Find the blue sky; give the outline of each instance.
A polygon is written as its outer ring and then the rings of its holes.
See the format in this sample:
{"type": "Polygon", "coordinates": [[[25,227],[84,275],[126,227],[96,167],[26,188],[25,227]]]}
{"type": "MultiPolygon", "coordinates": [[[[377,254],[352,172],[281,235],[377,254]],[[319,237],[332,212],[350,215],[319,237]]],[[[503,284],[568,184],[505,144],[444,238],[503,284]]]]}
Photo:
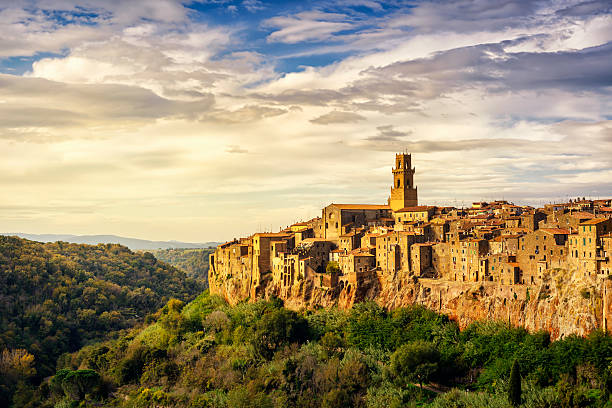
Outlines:
{"type": "MultiPolygon", "coordinates": [[[[414,5],[410,3],[400,4],[393,2],[359,1],[254,1],[192,1],[176,2],[179,6],[184,8],[186,20],[195,25],[201,24],[213,27],[225,27],[233,30],[238,40],[232,48],[219,53],[219,57],[231,52],[247,51],[260,53],[274,60],[277,72],[288,72],[301,71],[307,66],[325,66],[361,52],[359,48],[347,46],[346,38],[380,28],[380,24],[400,12],[408,12],[414,5]],[[319,16],[308,16],[304,19],[333,24],[346,25],[346,27],[332,27],[322,35],[315,34],[303,41],[278,41],[270,37],[280,30],[274,19],[295,18],[300,19],[299,14],[319,13],[319,16]],[[341,50],[334,51],[334,46],[341,50]]],[[[35,15],[43,15],[50,24],[61,26],[83,26],[98,27],[112,21],[113,15],[103,8],[103,3],[97,4],[87,2],[79,6],[77,1],[73,4],[57,3],[65,6],[60,9],[51,8],[54,2],[33,2],[24,2],[24,9],[35,15]]],[[[45,52],[3,59],[1,69],[3,73],[21,74],[31,69],[32,61],[68,53],[71,49],[67,48],[56,54],[45,52]]],[[[140,22],[156,23],[155,19],[141,16],[140,22]]],[[[299,36],[309,37],[307,32],[298,32],[299,36]]],[[[173,29],[180,30],[182,26],[178,25],[173,29]]]]}
{"type": "Polygon", "coordinates": [[[382,203],[387,199],[394,152],[407,150],[413,153],[420,202],[430,204],[450,204],[500,198],[536,205],[575,196],[612,196],[612,13],[608,1],[546,1],[480,0],[389,2],[370,0],[304,1],[225,1],[18,0],[0,3],[0,170],[0,220],[0,230],[39,233],[111,233],[151,239],[222,240],[251,233],[262,225],[272,229],[319,215],[321,207],[332,202],[382,203]]]}

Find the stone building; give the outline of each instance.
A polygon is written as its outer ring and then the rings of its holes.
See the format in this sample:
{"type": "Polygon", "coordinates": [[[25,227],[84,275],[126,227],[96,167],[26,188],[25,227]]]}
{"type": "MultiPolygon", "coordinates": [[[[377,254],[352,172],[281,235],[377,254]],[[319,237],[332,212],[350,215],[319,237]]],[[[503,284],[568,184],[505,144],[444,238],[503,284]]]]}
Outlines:
{"type": "Polygon", "coordinates": [[[391,211],[388,205],[349,204],[348,204],[330,204],[322,210],[322,238],[333,241],[338,241],[341,235],[346,234],[359,227],[368,226],[368,224],[382,219],[391,217],[391,211]]]}
{"type": "Polygon", "coordinates": [[[394,212],[407,207],[414,207],[418,206],[417,188],[415,187],[413,178],[415,171],[411,164],[411,154],[396,154],[395,167],[392,171],[393,175],[393,184],[391,188],[391,193],[389,199],[389,206],[394,212]]]}
{"type": "Polygon", "coordinates": [[[476,202],[469,208],[442,207],[419,205],[410,154],[397,154],[392,169],[393,183],[387,205],[363,204],[331,204],[322,209],[321,217],[294,224],[276,233],[257,233],[250,237],[221,244],[210,257],[209,277],[216,286],[228,281],[228,287],[247,287],[252,298],[271,291],[284,298],[299,290],[347,294],[384,282],[391,283],[395,280],[414,282],[452,281],[457,286],[489,288],[495,284],[508,293],[518,290],[517,285],[535,286],[543,284],[548,274],[576,274],[591,278],[608,277],[612,272],[612,217],[611,200],[583,200],[537,208],[515,205],[506,201],[476,202]],[[326,269],[330,261],[337,262],[339,268],[326,269]]]}

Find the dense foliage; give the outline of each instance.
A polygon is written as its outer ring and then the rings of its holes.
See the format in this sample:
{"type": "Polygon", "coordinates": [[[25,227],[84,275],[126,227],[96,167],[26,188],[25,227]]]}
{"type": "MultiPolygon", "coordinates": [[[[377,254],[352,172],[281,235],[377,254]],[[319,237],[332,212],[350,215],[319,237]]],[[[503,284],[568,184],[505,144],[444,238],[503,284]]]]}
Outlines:
{"type": "Polygon", "coordinates": [[[202,285],[175,268],[158,261],[149,253],[137,254],[120,245],[102,244],[94,246],[58,242],[45,244],[12,237],[0,236],[0,351],[4,349],[3,360],[0,365],[0,402],[21,379],[39,379],[55,373],[57,359],[62,353],[76,351],[86,344],[105,339],[111,332],[132,327],[165,304],[172,296],[189,301],[203,290],[202,285]],[[30,374],[10,376],[6,374],[25,371],[30,374]],[[26,370],[24,360],[32,360],[26,370]]]}
{"type": "Polygon", "coordinates": [[[15,397],[20,406],[60,407],[65,406],[148,407],[383,407],[425,406],[438,407],[510,407],[509,394],[512,364],[516,361],[514,381],[522,381],[521,407],[574,407],[610,405],[612,338],[596,331],[586,338],[571,337],[552,343],[546,333],[529,334],[525,330],[491,322],[473,324],[463,331],[445,317],[418,306],[388,311],[373,303],[359,304],[349,311],[330,309],[296,312],[285,309],[278,299],[228,306],[222,299],[204,293],[187,305],[177,300],[170,300],[155,316],[157,322],[143,329],[135,329],[120,338],[89,346],[60,359],[56,375],[37,389],[22,389],[15,397]]]}
{"type": "Polygon", "coordinates": [[[205,287],[208,287],[209,255],[214,252],[214,248],[204,248],[202,249],[162,249],[150,251],[156,258],[186,272],[187,276],[194,278],[204,283],[205,287]]]}

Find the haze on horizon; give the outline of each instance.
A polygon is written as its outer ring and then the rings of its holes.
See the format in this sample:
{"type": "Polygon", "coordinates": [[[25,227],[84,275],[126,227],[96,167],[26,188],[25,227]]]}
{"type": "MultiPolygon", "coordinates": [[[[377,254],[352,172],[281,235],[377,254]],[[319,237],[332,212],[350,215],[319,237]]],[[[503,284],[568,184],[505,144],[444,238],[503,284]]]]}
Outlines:
{"type": "Polygon", "coordinates": [[[268,2],[263,0],[215,1],[150,0],[146,2],[111,0],[3,0],[0,9],[0,230],[36,233],[113,234],[153,240],[220,241],[318,216],[322,207],[330,203],[383,203],[388,198],[394,152],[412,151],[420,203],[452,205],[499,198],[535,204],[579,196],[612,197],[612,15],[609,1],[490,1],[420,2],[357,0],[268,2]]]}

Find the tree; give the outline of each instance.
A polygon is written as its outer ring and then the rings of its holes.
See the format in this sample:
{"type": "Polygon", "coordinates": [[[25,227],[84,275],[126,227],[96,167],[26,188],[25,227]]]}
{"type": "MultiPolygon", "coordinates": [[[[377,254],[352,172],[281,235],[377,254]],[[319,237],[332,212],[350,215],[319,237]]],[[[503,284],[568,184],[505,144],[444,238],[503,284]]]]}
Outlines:
{"type": "Polygon", "coordinates": [[[25,349],[16,349],[14,350],[4,349],[0,355],[0,406],[8,406],[11,396],[16,388],[23,387],[24,383],[36,374],[34,366],[34,356],[25,349]]]}
{"type": "Polygon", "coordinates": [[[74,400],[80,401],[84,398],[86,394],[94,393],[98,393],[101,382],[101,377],[96,371],[87,369],[74,371],[67,369],[63,369],[58,371],[51,381],[50,387],[53,393],[60,396],[64,395],[74,400]]]}
{"type": "Polygon", "coordinates": [[[433,375],[438,369],[440,357],[439,352],[431,342],[419,341],[404,344],[392,354],[390,362],[390,373],[398,385],[405,386],[413,382],[418,382],[421,388],[423,383],[430,380],[433,375]]]}
{"type": "Polygon", "coordinates": [[[512,366],[510,376],[508,395],[509,401],[513,406],[518,406],[521,402],[521,394],[522,392],[521,387],[520,366],[517,360],[515,359],[512,366]]]}
{"type": "Polygon", "coordinates": [[[337,356],[342,354],[344,349],[346,345],[344,341],[341,337],[336,334],[332,332],[328,332],[320,339],[320,344],[328,358],[333,356],[337,356]]]}
{"type": "Polygon", "coordinates": [[[270,359],[276,350],[283,345],[294,342],[299,342],[305,337],[307,326],[306,321],[296,313],[283,308],[281,309],[274,309],[263,315],[256,325],[255,338],[253,344],[258,354],[266,359],[270,359]]]}
{"type": "Polygon", "coordinates": [[[0,357],[0,375],[5,379],[10,379],[15,381],[21,379],[28,379],[37,373],[34,367],[34,356],[25,349],[16,349],[14,350],[4,349],[0,357]]]}
{"type": "Polygon", "coordinates": [[[338,262],[334,261],[331,261],[327,263],[326,268],[326,272],[331,274],[335,274],[340,272],[340,268],[338,262]]]}

